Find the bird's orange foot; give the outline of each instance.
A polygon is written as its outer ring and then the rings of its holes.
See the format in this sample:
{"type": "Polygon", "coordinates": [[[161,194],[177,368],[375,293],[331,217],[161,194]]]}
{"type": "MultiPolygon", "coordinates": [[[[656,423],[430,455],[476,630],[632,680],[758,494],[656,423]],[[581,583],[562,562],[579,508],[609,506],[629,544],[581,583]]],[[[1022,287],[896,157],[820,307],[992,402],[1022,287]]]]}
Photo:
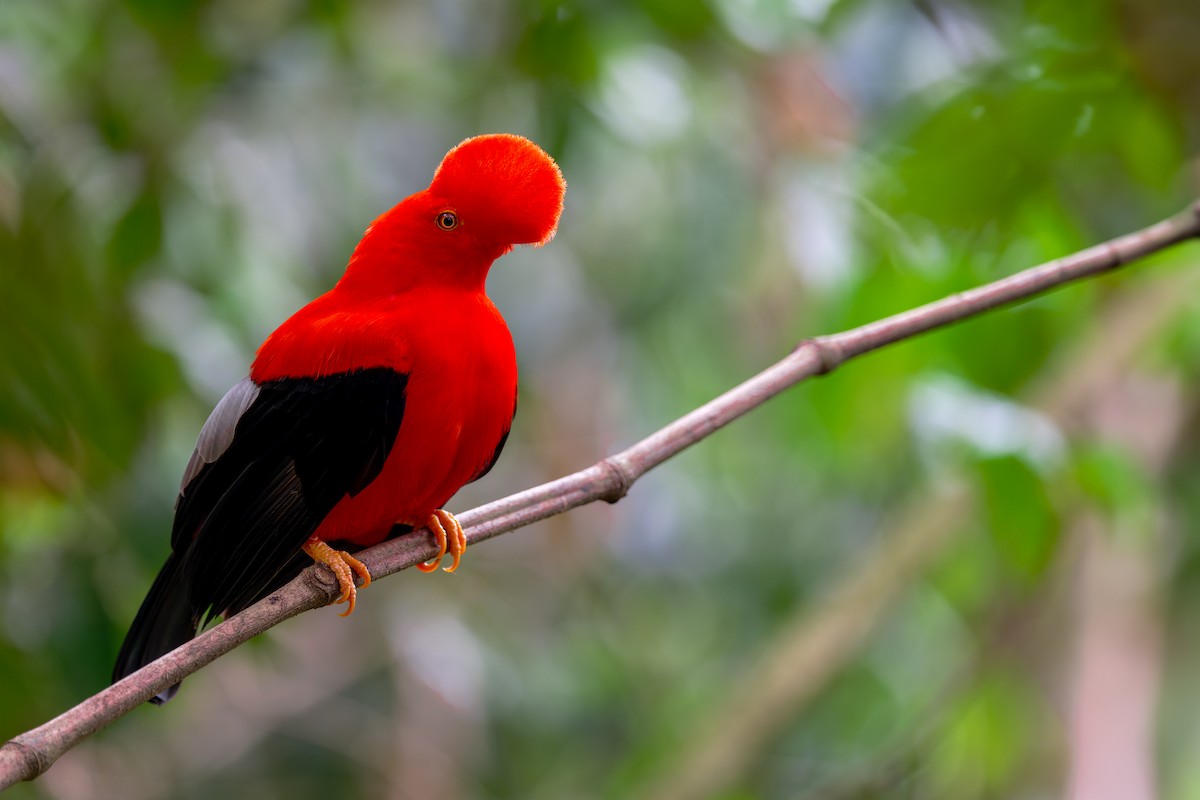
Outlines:
{"type": "MultiPolygon", "coordinates": [[[[451,566],[444,568],[445,572],[454,572],[458,567],[467,545],[465,533],[462,526],[452,514],[442,509],[437,509],[423,523],[433,534],[439,547],[437,556],[425,563],[417,565],[418,569],[424,572],[432,572],[436,570],[444,556],[449,553],[453,558],[451,566]]],[[[413,526],[418,527],[421,523],[413,526]]]]}
{"type": "Polygon", "coordinates": [[[311,536],[303,546],[302,550],[317,562],[325,565],[332,571],[338,582],[341,594],[334,604],[348,602],[348,609],[339,616],[349,616],[355,609],[357,589],[354,578],[356,574],[363,579],[362,589],[371,584],[371,576],[365,565],[346,551],[336,550],[315,536],[311,536]]]}

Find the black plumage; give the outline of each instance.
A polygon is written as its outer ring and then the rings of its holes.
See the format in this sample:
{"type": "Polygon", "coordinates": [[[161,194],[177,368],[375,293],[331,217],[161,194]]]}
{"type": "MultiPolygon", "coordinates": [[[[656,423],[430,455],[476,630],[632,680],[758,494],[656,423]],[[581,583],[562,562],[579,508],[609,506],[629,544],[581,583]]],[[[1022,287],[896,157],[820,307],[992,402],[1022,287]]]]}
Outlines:
{"type": "MultiPolygon", "coordinates": [[[[226,395],[204,426],[177,500],[172,537],[172,551],[132,624],[114,667],[114,682],[187,641],[216,615],[237,613],[283,585],[312,561],[299,550],[338,502],[363,490],[379,475],[397,437],[404,412],[407,375],[385,368],[371,368],[317,378],[290,378],[257,385],[245,380],[226,395]]],[[[177,686],[155,697],[157,703],[171,698],[177,686]]]]}

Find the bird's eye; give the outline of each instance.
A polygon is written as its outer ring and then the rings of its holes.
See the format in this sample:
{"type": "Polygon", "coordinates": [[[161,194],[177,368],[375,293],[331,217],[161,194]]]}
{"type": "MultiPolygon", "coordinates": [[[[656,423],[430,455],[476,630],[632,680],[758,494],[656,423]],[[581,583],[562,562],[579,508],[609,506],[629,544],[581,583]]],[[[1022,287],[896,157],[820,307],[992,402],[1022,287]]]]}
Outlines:
{"type": "Polygon", "coordinates": [[[457,227],[458,223],[458,217],[453,211],[443,211],[438,214],[436,218],[436,223],[439,228],[445,231],[450,231],[457,227]]]}

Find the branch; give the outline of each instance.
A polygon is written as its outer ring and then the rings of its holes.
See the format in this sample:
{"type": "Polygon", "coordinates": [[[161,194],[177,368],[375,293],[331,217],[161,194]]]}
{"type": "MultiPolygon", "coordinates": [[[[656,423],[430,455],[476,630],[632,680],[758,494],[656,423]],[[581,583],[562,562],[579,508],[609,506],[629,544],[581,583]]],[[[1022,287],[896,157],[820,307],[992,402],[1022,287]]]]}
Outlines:
{"type": "MultiPolygon", "coordinates": [[[[881,532],[865,557],[830,584],[836,588],[817,605],[801,609],[779,628],[779,634],[753,658],[717,707],[687,728],[693,732],[659,773],[632,794],[655,800],[698,800],[726,792],[752,772],[765,746],[796,721],[804,709],[863,647],[872,631],[894,611],[901,594],[955,542],[975,511],[976,499],[961,485],[942,493],[926,492],[908,501],[906,510],[881,532]]],[[[1122,297],[1090,322],[1095,333],[1062,360],[1063,366],[1049,365],[1041,385],[1026,396],[1025,403],[1049,417],[1059,429],[1070,432],[1089,416],[1084,405],[1109,395],[1150,341],[1181,314],[1200,283],[1200,273],[1190,272],[1160,280],[1122,297]]]]}
{"type": "MultiPolygon", "coordinates": [[[[839,334],[807,339],[781,361],[632,446],[581,471],[469,511],[459,517],[472,544],[598,500],[617,502],[644,473],[804,379],[830,372],[845,361],[878,348],[1041,293],[1060,285],[1110,271],[1200,234],[1200,205],[1199,201],[1186,211],[1146,228],[1000,280],[839,334]]],[[[0,748],[0,790],[42,774],[66,751],[157,694],[258,634],[291,617],[332,602],[338,590],[328,570],[310,568],[280,590],[52,720],[14,738],[0,748]]],[[[435,556],[431,537],[417,535],[392,540],[357,554],[377,580],[435,556]]]]}

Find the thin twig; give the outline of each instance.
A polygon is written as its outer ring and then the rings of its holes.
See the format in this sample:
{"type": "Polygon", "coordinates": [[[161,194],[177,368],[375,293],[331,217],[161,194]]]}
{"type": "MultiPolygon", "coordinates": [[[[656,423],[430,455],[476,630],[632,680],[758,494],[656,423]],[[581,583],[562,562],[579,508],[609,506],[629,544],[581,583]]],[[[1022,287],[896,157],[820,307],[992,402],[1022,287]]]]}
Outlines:
{"type": "MultiPolygon", "coordinates": [[[[645,472],[794,385],[812,376],[828,373],[855,356],[1015,301],[1030,298],[1056,286],[1109,271],[1200,234],[1200,202],[1187,210],[1142,230],[968,291],[838,334],[805,340],[788,356],[747,381],[679,419],[627,449],[578,472],[459,515],[471,544],[598,500],[616,503],[645,472]]],[[[14,738],[0,748],[0,789],[37,777],[78,742],[257,634],[289,618],[331,602],[337,589],[328,571],[310,568],[282,589],[45,724],[14,738]]],[[[429,536],[405,536],[357,554],[377,580],[432,557],[436,553],[429,536]]]]}

